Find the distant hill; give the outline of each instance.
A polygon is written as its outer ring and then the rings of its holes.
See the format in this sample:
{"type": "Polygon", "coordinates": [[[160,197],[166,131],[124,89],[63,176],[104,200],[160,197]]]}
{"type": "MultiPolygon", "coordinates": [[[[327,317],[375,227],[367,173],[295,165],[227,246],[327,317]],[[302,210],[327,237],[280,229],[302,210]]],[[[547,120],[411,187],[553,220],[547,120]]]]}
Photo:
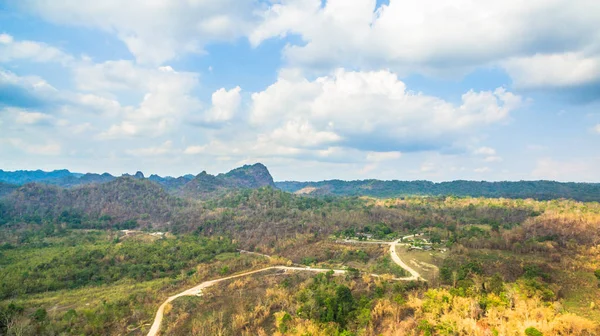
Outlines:
{"type": "Polygon", "coordinates": [[[199,218],[202,214],[202,209],[197,207],[197,203],[185,198],[198,198],[203,199],[220,196],[234,191],[254,189],[267,186],[274,187],[273,179],[265,166],[260,163],[237,168],[227,173],[215,176],[203,172],[192,179],[188,176],[177,178],[161,178],[155,175],[145,179],[141,171],[132,176],[122,176],[117,178],[101,175],[85,175],[80,178],[107,181],[103,183],[93,183],[66,188],[46,183],[28,183],[22,186],[11,185],[0,183],[0,195],[4,195],[0,200],[0,226],[4,223],[37,223],[52,222],[63,223],[72,228],[91,228],[98,229],[111,228],[124,229],[138,227],[151,227],[163,229],[171,226],[189,222],[191,218],[199,218]],[[167,192],[167,187],[174,188],[167,192]]]}
{"type": "Polygon", "coordinates": [[[103,184],[93,184],[67,189],[52,185],[35,183],[30,183],[18,188],[2,199],[9,215],[13,218],[21,218],[26,221],[35,222],[44,219],[59,219],[63,222],[77,226],[84,221],[91,223],[99,228],[132,219],[137,219],[142,222],[163,224],[169,221],[171,214],[186,204],[186,201],[169,194],[157,184],[148,180],[137,179],[133,177],[124,176],[103,184]]]}
{"type": "MultiPolygon", "coordinates": [[[[227,173],[214,176],[204,172],[197,175],[186,175],[179,177],[162,177],[154,174],[147,178],[139,171],[134,175],[126,174],[122,177],[129,177],[134,179],[150,181],[159,185],[166,191],[172,194],[186,197],[203,198],[220,195],[225,192],[232,190],[245,189],[253,189],[266,186],[275,187],[274,181],[268,170],[263,164],[258,163],[253,165],[247,165],[234,169],[227,173]]],[[[73,173],[67,170],[58,170],[50,172],[38,171],[23,171],[7,172],[0,170],[0,182],[15,185],[24,185],[28,183],[37,183],[69,188],[93,184],[102,184],[114,181],[118,178],[108,173],[100,174],[89,173],[85,174],[73,173]]]]}
{"type": "Polygon", "coordinates": [[[194,179],[194,175],[187,175],[175,178],[173,177],[163,177],[153,174],[148,179],[160,185],[166,190],[170,192],[174,192],[177,191],[192,180],[194,179]]]}
{"type": "Polygon", "coordinates": [[[220,174],[216,176],[208,174],[204,171],[195,177],[181,188],[180,194],[189,197],[194,197],[203,198],[218,195],[231,190],[246,189],[254,189],[267,186],[276,187],[271,175],[268,170],[263,164],[258,163],[253,165],[246,165],[224,174],[220,174]]]}
{"type": "Polygon", "coordinates": [[[0,182],[12,184],[20,185],[32,182],[48,182],[65,178],[74,177],[76,178],[81,176],[82,174],[72,173],[68,170],[57,170],[50,172],[46,172],[41,170],[29,171],[25,171],[23,170],[11,172],[4,171],[0,169],[0,182]]]}
{"type": "Polygon", "coordinates": [[[428,181],[392,181],[370,180],[352,181],[330,180],[317,182],[299,182],[289,181],[275,183],[278,189],[293,193],[316,196],[322,195],[345,196],[399,197],[413,195],[436,196],[452,195],[459,196],[486,197],[527,198],[542,200],[566,198],[582,201],[600,201],[600,183],[563,183],[551,181],[488,182],[468,181],[457,181],[436,183],[428,181]]]}
{"type": "MultiPolygon", "coordinates": [[[[566,198],[582,201],[600,201],[600,183],[565,183],[549,181],[486,182],[482,181],[457,181],[436,183],[428,181],[399,181],[365,180],[353,181],[333,180],[314,182],[304,182],[288,181],[275,183],[267,167],[260,163],[246,165],[218,175],[211,175],[204,171],[197,175],[186,175],[178,177],[163,177],[151,174],[147,179],[141,171],[133,175],[126,174],[122,176],[154,183],[169,194],[182,197],[202,199],[216,197],[234,190],[247,189],[254,189],[267,186],[275,187],[287,192],[311,196],[349,196],[398,197],[414,195],[433,196],[444,196],[448,195],[482,197],[529,198],[542,200],[566,198]]],[[[0,197],[9,193],[18,186],[30,183],[38,183],[66,188],[77,188],[83,186],[113,182],[119,178],[107,173],[101,174],[89,173],[85,174],[73,173],[67,170],[58,170],[46,172],[40,170],[7,172],[0,169],[0,197]]]]}

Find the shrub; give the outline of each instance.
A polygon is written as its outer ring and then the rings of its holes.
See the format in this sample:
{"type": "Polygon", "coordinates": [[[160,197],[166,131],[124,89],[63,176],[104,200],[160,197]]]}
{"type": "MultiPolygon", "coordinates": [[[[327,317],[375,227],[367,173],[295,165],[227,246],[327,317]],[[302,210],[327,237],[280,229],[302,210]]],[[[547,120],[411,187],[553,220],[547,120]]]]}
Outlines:
{"type": "Polygon", "coordinates": [[[525,334],[528,336],[543,336],[543,333],[541,332],[537,329],[533,327],[530,327],[525,330],[525,334]]]}

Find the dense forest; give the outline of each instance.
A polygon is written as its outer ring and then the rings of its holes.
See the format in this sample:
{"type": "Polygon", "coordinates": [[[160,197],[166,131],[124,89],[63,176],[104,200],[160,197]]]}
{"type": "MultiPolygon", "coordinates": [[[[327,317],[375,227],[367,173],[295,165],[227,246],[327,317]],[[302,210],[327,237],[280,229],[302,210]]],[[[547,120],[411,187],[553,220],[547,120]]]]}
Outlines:
{"type": "Polygon", "coordinates": [[[458,181],[436,183],[428,181],[389,181],[373,180],[353,181],[331,180],[332,181],[308,182],[277,182],[276,186],[282,190],[289,192],[295,192],[310,195],[364,196],[379,197],[386,198],[416,195],[431,196],[446,196],[451,195],[458,196],[520,198],[531,198],[541,200],[545,200],[561,198],[572,199],[582,201],[600,201],[600,183],[563,183],[552,181],[526,181],[512,182],[458,181]]]}
{"type": "Polygon", "coordinates": [[[289,193],[272,187],[268,181],[249,177],[247,168],[224,177],[201,177],[215,182],[218,194],[175,194],[155,181],[137,176],[123,176],[110,181],[65,188],[45,183],[29,183],[21,186],[3,185],[6,191],[0,199],[0,334],[17,335],[85,334],[90,335],[141,335],[147,333],[158,306],[169,296],[205,281],[274,265],[348,270],[345,276],[321,273],[271,271],[226,281],[206,290],[201,297],[183,297],[167,305],[161,334],[270,335],[592,335],[600,334],[600,203],[562,199],[502,198],[415,195],[392,198],[323,195],[316,197],[289,193]],[[414,236],[396,248],[396,254],[423,276],[419,281],[394,281],[408,274],[390,259],[389,242],[414,236]],[[250,183],[246,187],[222,188],[223,180],[250,183]]]}

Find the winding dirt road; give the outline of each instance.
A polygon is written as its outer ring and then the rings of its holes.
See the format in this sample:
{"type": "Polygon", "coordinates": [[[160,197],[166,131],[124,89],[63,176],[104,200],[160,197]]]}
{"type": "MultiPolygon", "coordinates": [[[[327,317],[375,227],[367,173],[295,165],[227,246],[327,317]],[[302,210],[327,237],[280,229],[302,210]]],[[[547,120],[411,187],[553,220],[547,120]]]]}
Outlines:
{"type": "MultiPolygon", "coordinates": [[[[275,269],[287,271],[305,271],[322,273],[332,271],[337,275],[348,273],[346,270],[335,270],[306,267],[272,266],[231,276],[213,280],[206,281],[194,287],[168,298],[159,308],[157,312],[153,323],[147,336],[155,336],[159,333],[166,305],[178,298],[184,296],[197,296],[201,295],[203,289],[210,287],[220,282],[232,279],[246,276],[266,271],[275,269]]],[[[410,235],[397,240],[393,242],[366,242],[345,240],[345,242],[352,243],[366,243],[389,244],[391,257],[394,262],[412,275],[410,277],[398,278],[394,278],[395,281],[410,281],[423,280],[419,273],[402,261],[396,252],[396,245],[401,243],[405,239],[415,237],[415,235],[410,235]]],[[[247,251],[239,251],[242,253],[248,253],[255,254],[271,258],[270,256],[247,251]]],[[[371,274],[371,276],[380,277],[378,274],[371,274]]]]}
{"type": "Polygon", "coordinates": [[[405,280],[403,281],[420,280],[425,281],[418,272],[409,266],[400,258],[396,252],[396,246],[403,243],[402,241],[409,238],[413,238],[421,234],[415,234],[413,235],[405,236],[397,240],[392,242],[380,241],[363,241],[349,240],[347,239],[342,242],[348,243],[361,244],[386,244],[390,246],[390,256],[395,263],[411,274],[411,277],[402,278],[398,278],[394,280],[405,280]]]}
{"type": "Polygon", "coordinates": [[[197,286],[170,297],[160,306],[157,312],[153,323],[147,336],[153,336],[158,335],[164,314],[164,310],[167,304],[182,296],[197,296],[201,294],[203,289],[210,287],[220,282],[232,279],[246,276],[266,271],[275,269],[287,271],[305,271],[323,273],[330,271],[333,271],[335,275],[345,274],[347,270],[335,270],[314,268],[306,267],[308,268],[299,267],[277,266],[274,266],[265,268],[218,279],[206,281],[197,286]]]}

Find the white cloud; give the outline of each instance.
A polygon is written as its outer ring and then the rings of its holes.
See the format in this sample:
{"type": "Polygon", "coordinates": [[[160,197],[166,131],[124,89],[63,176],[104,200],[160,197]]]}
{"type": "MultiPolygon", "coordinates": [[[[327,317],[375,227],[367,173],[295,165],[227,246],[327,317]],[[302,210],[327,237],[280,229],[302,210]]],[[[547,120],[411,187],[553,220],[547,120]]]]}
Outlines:
{"type": "Polygon", "coordinates": [[[207,146],[189,146],[184,150],[184,154],[190,155],[194,155],[204,153],[207,148],[207,146]]]}
{"type": "Polygon", "coordinates": [[[5,33],[1,33],[3,34],[0,34],[0,44],[4,44],[4,45],[13,43],[14,40],[12,36],[5,33]]]}
{"type": "Polygon", "coordinates": [[[229,40],[242,36],[251,26],[253,9],[256,4],[253,0],[231,0],[209,1],[187,0],[157,1],[129,0],[125,6],[121,0],[105,0],[98,2],[83,2],[74,0],[60,1],[24,0],[18,4],[54,23],[97,28],[112,33],[125,43],[138,62],[150,64],[159,64],[177,57],[183,53],[201,53],[204,45],[210,42],[229,40]]]}
{"type": "Polygon", "coordinates": [[[42,155],[55,156],[61,154],[61,147],[59,143],[53,142],[49,142],[42,144],[35,143],[31,143],[27,142],[22,139],[18,138],[7,138],[9,139],[4,139],[4,141],[17,148],[30,154],[38,155],[42,155]]]}
{"type": "Polygon", "coordinates": [[[73,60],[71,56],[68,55],[56,48],[43,43],[32,41],[15,41],[13,37],[10,35],[4,33],[0,35],[0,62],[9,62],[17,60],[27,60],[35,62],[57,62],[65,64],[73,60]]]}
{"type": "Polygon", "coordinates": [[[474,150],[473,154],[480,156],[485,156],[484,160],[482,161],[490,163],[495,162],[501,162],[503,161],[502,157],[496,155],[496,151],[494,148],[486,147],[481,147],[474,150]]]}
{"type": "Polygon", "coordinates": [[[223,87],[212,94],[212,106],[206,113],[203,120],[208,123],[222,123],[231,120],[237,113],[241,105],[241,88],[238,86],[228,91],[223,87]]]}
{"type": "Polygon", "coordinates": [[[595,56],[588,56],[583,53],[567,52],[566,53],[546,54],[538,54],[531,56],[514,58],[504,62],[504,66],[513,80],[515,85],[520,88],[538,88],[571,87],[589,84],[600,81],[600,53],[595,56]]]}
{"type": "Polygon", "coordinates": [[[272,139],[289,146],[325,145],[334,142],[339,146],[371,151],[416,151],[451,146],[453,141],[488,125],[504,121],[520,103],[520,98],[502,89],[480,92],[469,91],[463,95],[461,105],[457,106],[436,97],[408,91],[404,83],[400,81],[394,73],[387,71],[365,72],[352,72],[341,69],[329,75],[310,81],[291,73],[283,72],[278,81],[263,91],[253,94],[250,120],[255,126],[280,135],[272,139]]]}
{"type": "Polygon", "coordinates": [[[600,134],[600,124],[598,124],[594,127],[594,131],[599,134],[600,134]]]}
{"type": "Polygon", "coordinates": [[[259,141],[264,142],[270,142],[292,147],[300,147],[305,148],[318,147],[329,144],[333,144],[340,141],[341,137],[335,133],[327,130],[321,131],[315,129],[310,123],[296,120],[290,120],[280,127],[275,129],[270,134],[263,134],[259,135],[259,141]]]}
{"type": "Polygon", "coordinates": [[[202,110],[202,104],[193,94],[199,83],[197,74],[188,72],[178,72],[168,66],[156,68],[146,68],[138,66],[129,61],[117,61],[91,65],[89,64],[82,65],[75,69],[76,82],[81,90],[96,92],[107,92],[111,93],[128,92],[143,94],[143,98],[138,106],[123,106],[112,100],[95,96],[86,100],[98,106],[102,106],[107,110],[119,113],[122,119],[100,134],[101,138],[107,139],[138,136],[158,136],[172,131],[181,123],[185,116],[197,114],[202,110]]]}
{"type": "Polygon", "coordinates": [[[518,0],[494,1],[457,0],[441,3],[436,0],[412,1],[389,0],[389,5],[383,5],[376,11],[376,0],[328,0],[325,6],[321,8],[321,0],[288,0],[275,2],[263,12],[264,21],[250,34],[250,41],[256,45],[268,38],[299,34],[304,42],[286,47],[285,56],[293,64],[316,67],[322,66],[359,65],[369,67],[376,67],[383,64],[394,67],[416,69],[478,66],[520,55],[534,55],[539,48],[553,53],[576,49],[597,42],[597,32],[600,28],[600,6],[596,0],[581,0],[574,4],[568,0],[534,0],[524,3],[518,0]]]}
{"type": "Polygon", "coordinates": [[[15,122],[19,124],[35,125],[36,124],[46,123],[54,119],[52,116],[45,114],[37,112],[16,111],[15,122]]]}
{"type": "MultiPolygon", "coordinates": [[[[58,90],[56,89],[41,78],[37,76],[19,76],[11,72],[0,69],[0,84],[4,87],[10,87],[13,89],[11,93],[11,104],[17,104],[38,103],[37,101],[46,101],[55,100],[58,90]],[[29,100],[27,101],[21,101],[23,100],[29,100]],[[36,100],[36,102],[31,101],[36,100]]],[[[6,101],[2,101],[1,103],[6,103],[6,101]]]]}
{"type": "Polygon", "coordinates": [[[491,169],[488,167],[482,167],[474,169],[474,172],[477,173],[486,173],[490,171],[491,169]]]}
{"type": "Polygon", "coordinates": [[[127,150],[127,153],[134,156],[147,157],[159,156],[174,152],[172,144],[172,141],[169,140],[158,146],[154,147],[150,147],[142,148],[127,150]]]}

